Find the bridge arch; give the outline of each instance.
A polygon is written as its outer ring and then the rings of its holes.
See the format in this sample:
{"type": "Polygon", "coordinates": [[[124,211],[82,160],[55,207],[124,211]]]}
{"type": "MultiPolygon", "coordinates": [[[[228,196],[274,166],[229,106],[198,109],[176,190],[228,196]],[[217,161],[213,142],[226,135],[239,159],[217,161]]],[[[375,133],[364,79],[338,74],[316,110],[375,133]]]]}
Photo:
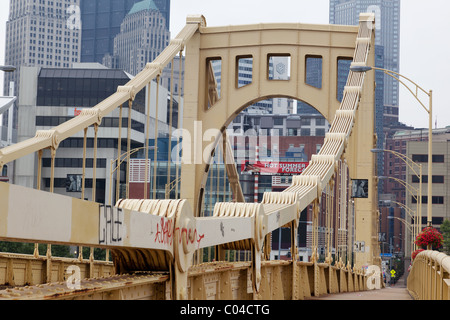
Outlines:
{"type": "MultiPolygon", "coordinates": [[[[260,97],[255,100],[249,101],[240,107],[236,108],[236,111],[231,114],[229,118],[226,119],[226,120],[220,128],[228,127],[239,114],[259,102],[271,99],[293,99],[291,100],[302,102],[307,104],[319,112],[327,121],[331,123],[332,119],[326,119],[324,115],[315,106],[311,105],[311,103],[304,99],[299,97],[287,96],[285,96],[277,94],[271,94],[269,95],[260,97]]],[[[271,114],[275,116],[281,114],[279,113],[273,113],[271,114]]]]}
{"type": "MultiPolygon", "coordinates": [[[[209,127],[204,130],[206,136],[203,136],[208,145],[203,152],[203,159],[205,163],[205,168],[202,174],[202,184],[198,196],[198,209],[200,213],[202,211],[201,207],[204,202],[205,190],[207,178],[218,149],[224,150],[222,146],[225,131],[230,131],[229,127],[233,122],[242,112],[251,107],[256,103],[271,99],[291,99],[294,101],[300,101],[305,103],[317,110],[306,101],[292,96],[281,96],[276,94],[272,94],[267,96],[263,96],[256,100],[250,101],[240,107],[236,108],[236,112],[231,114],[230,118],[226,119],[224,123],[219,125],[220,130],[212,130],[215,128],[209,127]],[[209,129],[213,134],[215,131],[215,135],[208,134],[209,129]],[[205,157],[206,154],[207,160],[205,157]]],[[[250,140],[255,139],[254,137],[262,138],[264,142],[268,142],[269,137],[263,137],[257,132],[246,132],[248,131],[242,133],[242,138],[247,138],[250,140]]],[[[238,141],[242,141],[238,137],[235,137],[236,141],[232,141],[232,145],[238,141]]],[[[282,115],[277,113],[273,113],[272,116],[282,115]]],[[[328,123],[332,121],[327,119],[328,123]]],[[[235,194],[237,190],[233,190],[235,194]]],[[[271,140],[271,145],[274,141],[271,140]]],[[[324,118],[322,114],[320,115],[324,118]]]]}
{"type": "MultiPolygon", "coordinates": [[[[305,102],[314,107],[331,123],[339,107],[338,93],[343,86],[339,81],[339,60],[353,60],[358,28],[353,26],[327,26],[300,24],[257,24],[259,25],[216,27],[201,27],[186,46],[185,92],[192,94],[185,96],[183,122],[183,127],[193,136],[202,137],[205,132],[216,129],[224,132],[228,124],[243,110],[254,103],[272,97],[285,97],[305,102]],[[321,74],[320,85],[315,86],[308,82],[307,57],[321,57],[321,74]],[[251,60],[250,80],[244,85],[239,85],[240,71],[240,59],[251,60]]],[[[181,188],[184,192],[181,197],[189,200],[198,213],[202,193],[194,190],[201,190],[204,183],[204,174],[209,170],[209,163],[205,161],[201,163],[182,164],[182,183],[189,183],[191,187],[181,188]],[[193,180],[195,187],[191,188],[193,180]]],[[[198,155],[196,159],[203,159],[202,154],[212,154],[216,144],[209,141],[202,141],[195,146],[183,146],[183,150],[190,147],[190,154],[198,155]]],[[[344,84],[348,75],[343,75],[344,84]]]]}

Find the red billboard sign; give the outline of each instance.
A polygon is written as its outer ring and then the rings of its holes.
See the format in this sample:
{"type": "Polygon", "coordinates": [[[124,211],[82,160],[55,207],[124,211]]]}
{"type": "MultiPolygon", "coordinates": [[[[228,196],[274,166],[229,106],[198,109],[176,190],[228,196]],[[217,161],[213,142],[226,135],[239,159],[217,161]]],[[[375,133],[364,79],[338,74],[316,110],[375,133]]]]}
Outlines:
{"type": "Polygon", "coordinates": [[[309,164],[308,162],[279,162],[261,161],[253,162],[248,160],[246,161],[242,161],[241,166],[241,174],[258,175],[300,175],[303,171],[309,164]]]}

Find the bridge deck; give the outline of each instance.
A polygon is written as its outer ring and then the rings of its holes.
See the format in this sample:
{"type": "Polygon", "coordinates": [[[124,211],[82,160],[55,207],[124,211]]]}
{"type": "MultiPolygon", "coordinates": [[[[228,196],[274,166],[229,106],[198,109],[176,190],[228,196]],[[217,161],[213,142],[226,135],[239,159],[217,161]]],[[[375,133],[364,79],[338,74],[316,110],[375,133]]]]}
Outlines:
{"type": "Polygon", "coordinates": [[[367,300],[414,300],[409,293],[405,284],[405,280],[402,276],[397,282],[395,286],[386,286],[385,288],[378,290],[373,290],[356,292],[352,292],[326,295],[318,297],[312,297],[307,300],[367,300]]]}

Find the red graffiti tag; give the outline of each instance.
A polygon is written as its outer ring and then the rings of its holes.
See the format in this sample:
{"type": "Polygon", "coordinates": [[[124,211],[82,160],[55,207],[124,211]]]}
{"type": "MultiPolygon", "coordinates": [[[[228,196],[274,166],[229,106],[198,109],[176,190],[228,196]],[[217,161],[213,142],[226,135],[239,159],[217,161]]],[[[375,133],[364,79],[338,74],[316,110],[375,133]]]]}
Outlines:
{"type": "MultiPolygon", "coordinates": [[[[198,248],[199,247],[201,242],[205,236],[204,234],[200,235],[199,233],[198,235],[197,229],[193,229],[189,228],[190,229],[184,228],[183,229],[182,227],[181,232],[179,239],[179,243],[181,243],[183,235],[184,234],[185,239],[186,243],[190,243],[192,244],[197,243],[198,248]]],[[[176,228],[175,232],[180,232],[180,228],[176,228]]]]}
{"type": "Polygon", "coordinates": [[[171,245],[173,242],[173,221],[168,219],[166,223],[164,217],[163,219],[162,217],[160,222],[157,226],[157,230],[156,234],[155,239],[154,241],[161,244],[167,244],[171,245]]]}
{"type": "MultiPolygon", "coordinates": [[[[158,223],[154,242],[161,244],[165,244],[172,245],[174,232],[173,229],[173,220],[166,220],[162,217],[159,224],[158,223]]],[[[179,241],[180,244],[184,235],[186,243],[191,244],[197,243],[197,246],[200,246],[200,242],[202,241],[205,236],[204,234],[198,234],[197,229],[185,228],[181,228],[181,233],[180,228],[176,228],[175,233],[180,232],[179,241]]]]}

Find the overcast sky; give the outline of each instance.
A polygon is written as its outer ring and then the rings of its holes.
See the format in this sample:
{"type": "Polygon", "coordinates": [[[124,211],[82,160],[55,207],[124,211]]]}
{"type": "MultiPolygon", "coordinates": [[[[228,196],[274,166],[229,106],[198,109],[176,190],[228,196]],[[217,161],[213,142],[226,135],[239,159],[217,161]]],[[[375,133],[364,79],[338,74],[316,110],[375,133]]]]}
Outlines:
{"type": "MultiPolygon", "coordinates": [[[[450,9],[450,0],[402,0],[401,15],[400,73],[413,80],[427,91],[433,89],[433,127],[436,120],[438,128],[450,125],[450,63],[450,39],[449,34],[444,32],[450,32],[450,20],[448,16],[450,9]]],[[[291,22],[328,24],[329,18],[329,0],[226,0],[171,0],[171,33],[174,38],[185,24],[187,15],[194,14],[201,14],[205,16],[208,26],[215,26],[278,22],[291,22]]],[[[428,127],[428,114],[405,88],[400,86],[400,122],[417,127],[428,127]]],[[[4,41],[5,24],[8,18],[9,6],[9,0],[0,0],[1,5],[0,16],[0,64],[4,63],[4,41]]],[[[428,102],[425,96],[421,96],[421,100],[428,102]]]]}

